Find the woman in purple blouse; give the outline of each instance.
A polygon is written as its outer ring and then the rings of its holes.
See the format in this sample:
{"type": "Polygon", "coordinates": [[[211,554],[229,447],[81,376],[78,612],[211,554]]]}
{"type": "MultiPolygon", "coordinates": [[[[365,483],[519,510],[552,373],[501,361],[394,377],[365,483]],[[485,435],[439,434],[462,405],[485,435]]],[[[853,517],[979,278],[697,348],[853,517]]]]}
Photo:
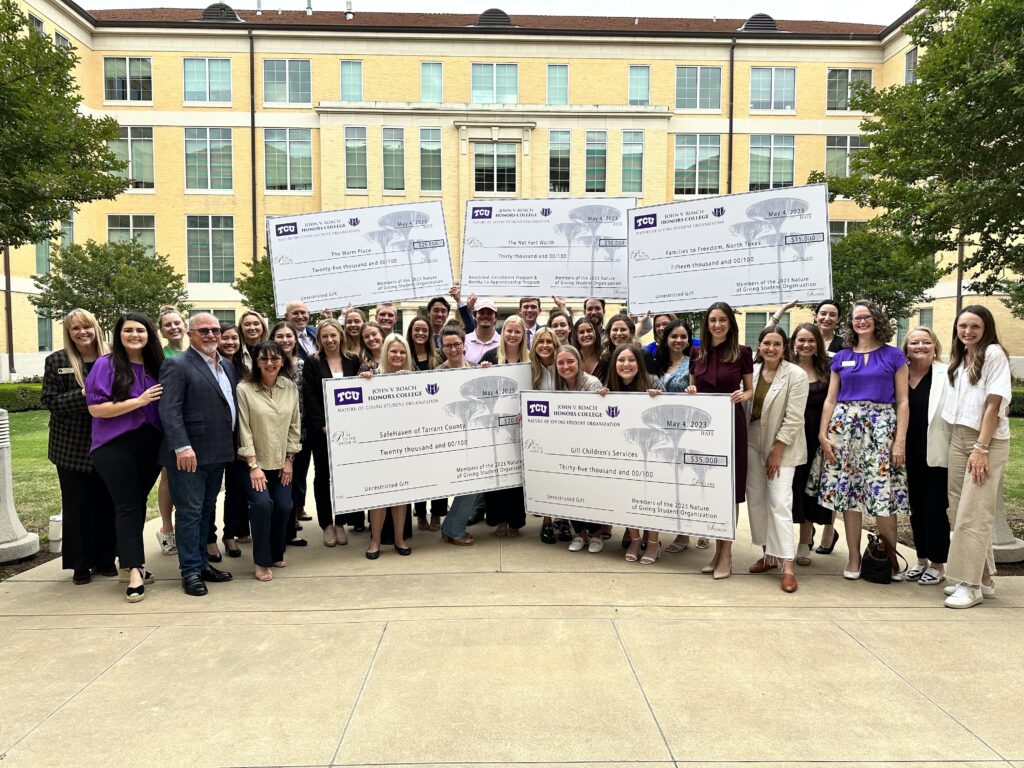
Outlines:
{"type": "Polygon", "coordinates": [[[160,473],[156,455],[163,435],[157,407],[163,388],[158,382],[160,367],[164,357],[156,330],[145,314],[129,313],[119,318],[114,328],[111,353],[97,359],[85,382],[86,403],[93,419],[92,428],[91,456],[114,501],[118,552],[120,567],[128,570],[127,601],[136,603],[144,598],[144,583],[152,583],[153,577],[144,567],[145,556],[142,536],[148,496],[160,473]]]}
{"type": "Polygon", "coordinates": [[[861,570],[861,527],[863,514],[874,516],[879,534],[892,552],[896,549],[897,514],[909,512],[905,459],[907,430],[909,419],[907,362],[902,350],[886,345],[892,335],[888,319],[879,307],[870,301],[859,301],[853,305],[846,342],[848,347],[837,352],[831,362],[831,376],[819,431],[821,475],[813,469],[808,484],[808,494],[817,493],[819,504],[843,516],[848,552],[848,564],[842,575],[849,580],[859,579],[861,570]]]}

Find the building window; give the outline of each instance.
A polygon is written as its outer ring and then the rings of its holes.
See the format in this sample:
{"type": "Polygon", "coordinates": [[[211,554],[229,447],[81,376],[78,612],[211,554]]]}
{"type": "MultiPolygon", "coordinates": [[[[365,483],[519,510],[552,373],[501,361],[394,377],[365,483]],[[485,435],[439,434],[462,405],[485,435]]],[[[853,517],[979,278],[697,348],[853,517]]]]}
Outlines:
{"type": "Polygon", "coordinates": [[[862,229],[866,226],[867,222],[861,221],[833,220],[829,222],[830,230],[830,240],[833,245],[840,241],[849,234],[862,229]]]}
{"type": "Polygon", "coordinates": [[[795,80],[796,72],[794,68],[784,68],[752,67],[751,72],[750,110],[778,110],[795,111],[795,80]]]}
{"type": "Polygon", "coordinates": [[[383,190],[388,191],[405,191],[404,166],[404,128],[385,128],[383,130],[383,190]]]}
{"type": "MultiPolygon", "coordinates": [[[[768,324],[769,313],[765,312],[744,312],[744,344],[756,350],[758,345],[758,337],[760,333],[768,324]]],[[[788,338],[790,325],[790,314],[786,313],[779,322],[779,326],[785,331],[788,338]]]]}
{"type": "Polygon", "coordinates": [[[45,352],[52,351],[53,346],[52,323],[52,318],[48,313],[37,310],[37,326],[38,352],[45,352]]]}
{"type": "Polygon", "coordinates": [[[568,193],[570,189],[570,180],[571,130],[550,130],[549,135],[549,191],[553,193],[568,193]]]}
{"type": "Polygon", "coordinates": [[[912,84],[917,82],[918,47],[912,47],[905,55],[905,84],[912,84]]]}
{"type": "Polygon", "coordinates": [[[621,188],[623,193],[642,193],[643,187],[643,167],[644,137],[643,131],[623,131],[622,138],[622,183],[621,188]]]}
{"type": "Polygon", "coordinates": [[[721,110],[721,67],[713,67],[681,66],[676,68],[676,90],[675,103],[676,109],[698,109],[721,110]]]}
{"type": "Polygon", "coordinates": [[[675,136],[674,195],[698,195],[719,194],[720,185],[720,147],[721,139],[720,135],[683,134],[675,136]]]}
{"type": "Polygon", "coordinates": [[[602,193],[606,191],[607,151],[607,131],[586,131],[586,167],[585,192],[602,193]]]}
{"type": "Polygon", "coordinates": [[[151,127],[120,127],[120,137],[110,143],[110,148],[117,159],[127,164],[126,168],[120,175],[131,180],[130,187],[134,189],[154,189],[153,129],[151,127]]]}
{"type": "Polygon", "coordinates": [[[421,62],[421,102],[430,103],[442,103],[443,99],[443,70],[442,63],[438,62],[421,62]]]}
{"type": "Polygon", "coordinates": [[[512,193],[516,192],[516,145],[512,143],[475,143],[474,148],[474,188],[475,192],[512,193]]]}
{"type": "Polygon", "coordinates": [[[345,173],[346,189],[353,190],[367,190],[367,131],[365,127],[350,126],[345,128],[345,173]]]}
{"type": "Polygon", "coordinates": [[[852,90],[859,84],[863,84],[870,88],[872,83],[872,72],[868,69],[829,69],[827,73],[827,110],[845,111],[850,109],[849,103],[852,90]]]}
{"type": "Polygon", "coordinates": [[[650,67],[645,65],[630,65],[628,72],[628,105],[644,106],[649,105],[650,93],[650,67]]]}
{"type": "Polygon", "coordinates": [[[186,189],[201,190],[231,190],[233,186],[232,167],[232,143],[231,128],[185,128],[185,155],[186,189]]]}
{"type": "Polygon", "coordinates": [[[187,233],[187,282],[198,283],[232,283],[234,279],[234,253],[233,216],[188,215],[186,219],[187,233]]]}
{"type": "Polygon", "coordinates": [[[265,129],[265,186],[268,191],[278,190],[287,191],[312,191],[311,136],[311,129],[265,129]]]}
{"type": "Polygon", "coordinates": [[[54,34],[54,44],[58,47],[65,48],[69,48],[71,44],[70,43],[69,39],[60,33],[55,31],[54,34]]]}
{"type": "Polygon", "coordinates": [[[112,214],[107,216],[107,242],[126,242],[136,237],[145,247],[147,254],[151,256],[155,254],[155,217],[151,215],[125,214],[112,214]]]}
{"type": "Polygon", "coordinates": [[[72,217],[61,221],[61,247],[66,248],[74,242],[74,219],[72,214],[72,217]]]}
{"type": "Polygon", "coordinates": [[[232,99],[231,82],[231,59],[203,58],[184,58],[184,101],[189,102],[230,104],[232,99]]]}
{"type": "Polygon", "coordinates": [[[108,101],[138,101],[147,102],[152,101],[151,58],[104,57],[104,99],[108,101]]]}
{"type": "Polygon", "coordinates": [[[31,14],[27,14],[30,25],[33,30],[41,35],[45,35],[44,22],[39,18],[31,14]]]}
{"type": "Polygon", "coordinates": [[[825,170],[827,175],[845,178],[850,176],[850,161],[854,152],[869,146],[869,143],[859,136],[826,136],[826,147],[825,170]]]}
{"type": "Polygon", "coordinates": [[[754,191],[790,187],[794,185],[794,135],[752,135],[750,139],[750,169],[749,190],[754,191]]]}
{"type": "Polygon", "coordinates": [[[264,104],[311,104],[310,60],[264,60],[264,104]]]}
{"type": "Polygon", "coordinates": [[[480,104],[505,103],[513,104],[518,102],[518,81],[517,64],[483,64],[473,63],[472,67],[471,82],[471,95],[472,103],[480,104]]]}
{"type": "Polygon", "coordinates": [[[341,61],[341,100],[347,102],[359,102],[363,100],[362,73],[362,61],[341,61]]]}
{"type": "Polygon", "coordinates": [[[934,316],[934,312],[932,308],[921,308],[919,311],[919,319],[918,326],[933,329],[934,316]]]}
{"type": "Polygon", "coordinates": [[[40,240],[35,243],[35,273],[41,275],[50,273],[50,244],[49,240],[40,240]]]}
{"type": "Polygon", "coordinates": [[[547,67],[547,105],[568,105],[568,64],[549,64],[547,67]]]}
{"type": "Polygon", "coordinates": [[[441,128],[420,128],[420,188],[422,192],[440,192],[442,188],[441,183],[441,128]]]}

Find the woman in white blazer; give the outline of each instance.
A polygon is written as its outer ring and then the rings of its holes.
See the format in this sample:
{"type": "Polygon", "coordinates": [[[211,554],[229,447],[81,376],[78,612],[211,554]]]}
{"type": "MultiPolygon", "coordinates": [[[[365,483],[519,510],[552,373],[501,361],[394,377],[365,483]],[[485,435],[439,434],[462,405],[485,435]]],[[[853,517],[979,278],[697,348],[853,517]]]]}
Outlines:
{"type": "Polygon", "coordinates": [[[937,361],[942,350],[939,341],[931,329],[920,326],[908,333],[903,345],[909,368],[909,389],[908,398],[910,413],[907,437],[907,470],[910,517],[918,563],[907,571],[905,578],[918,581],[921,586],[937,585],[946,580],[945,567],[949,552],[950,528],[948,519],[947,472],[951,426],[940,417],[949,387],[946,365],[937,361]]]}
{"type": "Polygon", "coordinates": [[[795,555],[792,516],[792,485],[795,468],[806,462],[807,448],[804,430],[804,412],[809,388],[807,377],[799,367],[789,362],[789,343],[784,330],[778,326],[764,328],[759,335],[753,375],[753,398],[747,415],[748,423],[746,496],[752,541],[763,548],[764,556],[748,568],[751,573],[764,573],[782,567],[781,587],[784,592],[796,592],[797,582],[793,568],[795,555]]]}

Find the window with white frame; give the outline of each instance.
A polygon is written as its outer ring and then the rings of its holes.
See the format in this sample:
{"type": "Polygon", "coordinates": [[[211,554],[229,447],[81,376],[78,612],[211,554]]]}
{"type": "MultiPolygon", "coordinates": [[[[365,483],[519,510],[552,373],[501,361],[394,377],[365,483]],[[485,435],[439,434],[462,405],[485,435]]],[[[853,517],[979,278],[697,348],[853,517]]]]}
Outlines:
{"type": "Polygon", "coordinates": [[[405,187],[404,166],[404,128],[390,128],[384,127],[382,133],[383,187],[384,191],[404,191],[405,187]]]}
{"type": "Polygon", "coordinates": [[[59,32],[55,31],[54,34],[54,43],[57,47],[68,48],[71,46],[69,39],[65,36],[59,32]]]}
{"type": "Polygon", "coordinates": [[[311,82],[310,61],[298,59],[266,59],[264,63],[264,104],[311,104],[311,82]]]}
{"type": "Polygon", "coordinates": [[[441,128],[420,128],[420,186],[421,192],[440,192],[442,188],[441,137],[441,128]]]}
{"type": "Polygon", "coordinates": [[[912,84],[917,82],[918,48],[915,46],[908,51],[905,55],[905,75],[904,80],[905,84],[912,84]]]}
{"type": "Polygon", "coordinates": [[[795,82],[796,72],[795,68],[781,67],[751,67],[750,110],[795,111],[795,82]]]}
{"type": "Polygon", "coordinates": [[[430,103],[442,103],[443,99],[443,67],[441,62],[421,62],[421,91],[420,98],[421,102],[430,103]]]}
{"type": "Polygon", "coordinates": [[[153,129],[149,127],[120,127],[119,138],[110,142],[109,146],[117,159],[127,164],[126,169],[119,174],[123,177],[130,179],[130,189],[154,189],[154,166],[153,129]]]}
{"type": "Polygon", "coordinates": [[[547,67],[547,105],[568,105],[568,64],[549,64],[547,67]]]}
{"type": "Polygon", "coordinates": [[[126,242],[136,238],[145,246],[147,254],[151,256],[155,254],[155,216],[142,214],[110,214],[107,218],[107,242],[126,242]]]}
{"type": "Polygon", "coordinates": [[[645,106],[650,104],[650,67],[646,65],[630,65],[628,71],[628,105],[645,106]]]}
{"type": "Polygon", "coordinates": [[[367,128],[360,126],[346,126],[345,131],[345,174],[346,190],[367,190],[367,128]]]}
{"type": "Polygon", "coordinates": [[[185,154],[186,190],[231,190],[233,186],[232,157],[232,137],[230,128],[185,128],[185,154]]]}
{"type": "MultiPolygon", "coordinates": [[[[749,347],[756,350],[758,344],[757,340],[761,332],[768,324],[769,312],[744,312],[744,344],[749,347]]],[[[790,325],[790,313],[785,313],[778,324],[785,331],[788,337],[790,325]]]]}
{"type": "Polygon", "coordinates": [[[703,134],[680,134],[675,136],[674,195],[697,195],[718,194],[720,190],[721,142],[721,135],[703,134]]]}
{"type": "Polygon", "coordinates": [[[794,183],[794,166],[795,138],[791,135],[751,135],[750,140],[750,159],[749,190],[754,191],[791,187],[794,183]]]}
{"type": "Polygon", "coordinates": [[[231,77],[231,60],[224,58],[184,58],[183,63],[183,79],[184,101],[195,103],[215,103],[230,104],[232,100],[231,77]]]}
{"type": "Polygon", "coordinates": [[[104,99],[108,101],[130,101],[151,102],[153,97],[151,58],[119,57],[104,57],[104,99]]]}
{"type": "Polygon", "coordinates": [[[586,131],[586,141],[585,192],[592,193],[606,193],[607,161],[607,131],[586,131]]]}
{"type": "Polygon", "coordinates": [[[677,66],[676,70],[675,109],[682,109],[721,110],[721,87],[722,71],[720,67],[693,66],[677,66]]]}
{"type": "Polygon", "coordinates": [[[232,283],[234,279],[234,237],[232,216],[202,215],[187,215],[186,221],[187,269],[187,281],[193,283],[232,283]]]}
{"type": "Polygon", "coordinates": [[[570,185],[571,130],[549,130],[549,192],[556,193],[569,193],[570,185]]]}
{"type": "Polygon", "coordinates": [[[472,103],[481,104],[513,104],[518,102],[518,65],[513,63],[498,64],[482,63],[473,63],[471,70],[471,97],[472,103]]]}
{"type": "MultiPolygon", "coordinates": [[[[50,273],[51,241],[48,239],[35,242],[35,273],[40,275],[50,273]]],[[[61,220],[61,232],[60,243],[62,248],[68,247],[73,241],[73,218],[61,220]]]]}
{"type": "Polygon", "coordinates": [[[269,191],[312,191],[311,136],[311,129],[272,129],[268,128],[264,130],[265,148],[265,188],[269,191]]]}
{"type": "Polygon", "coordinates": [[[515,143],[474,143],[474,191],[486,193],[515,193],[517,188],[517,152],[515,143]]]}
{"type": "Polygon", "coordinates": [[[52,351],[53,345],[52,318],[49,313],[41,310],[36,310],[37,324],[38,352],[45,352],[52,351]]]}
{"type": "Polygon", "coordinates": [[[234,310],[230,309],[197,308],[198,307],[191,310],[191,314],[194,315],[201,313],[208,313],[214,315],[219,322],[236,323],[236,314],[234,310]]]}
{"type": "Polygon", "coordinates": [[[826,136],[826,147],[825,170],[827,175],[845,178],[850,176],[850,162],[853,154],[857,151],[868,147],[869,143],[860,136],[826,136]]]}
{"type": "Polygon", "coordinates": [[[867,222],[863,221],[835,220],[829,221],[830,231],[830,242],[834,245],[852,232],[860,230],[867,226],[867,222]]]}
{"type": "Polygon", "coordinates": [[[642,193],[643,185],[644,131],[622,131],[622,177],[621,192],[626,193],[642,193]]]}
{"type": "Polygon", "coordinates": [[[341,61],[341,71],[340,75],[341,89],[341,100],[347,102],[359,102],[363,100],[362,65],[362,61],[349,60],[341,61]]]}
{"type": "Polygon", "coordinates": [[[33,30],[34,31],[41,35],[45,35],[45,29],[43,20],[31,14],[27,14],[30,25],[33,30]]]}
{"type": "Polygon", "coordinates": [[[872,71],[868,69],[827,69],[827,100],[826,109],[832,111],[846,111],[850,109],[850,98],[854,89],[860,84],[870,88],[872,83],[872,71]]]}

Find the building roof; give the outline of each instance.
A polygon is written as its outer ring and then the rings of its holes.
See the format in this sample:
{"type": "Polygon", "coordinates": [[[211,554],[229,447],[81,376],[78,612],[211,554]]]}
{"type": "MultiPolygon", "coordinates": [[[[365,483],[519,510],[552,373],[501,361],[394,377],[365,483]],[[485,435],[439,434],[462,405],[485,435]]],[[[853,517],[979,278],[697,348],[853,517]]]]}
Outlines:
{"type": "MultiPolygon", "coordinates": [[[[413,32],[622,36],[655,36],[660,37],[691,36],[729,37],[746,23],[746,19],[712,19],[583,16],[510,15],[512,26],[476,26],[479,14],[401,13],[354,11],[350,20],[344,11],[315,11],[309,16],[303,11],[266,9],[261,16],[251,9],[235,9],[243,24],[271,28],[413,32]]],[[[190,26],[194,24],[215,25],[219,22],[202,22],[204,8],[135,8],[85,11],[98,26],[190,26]]],[[[778,32],[744,32],[743,36],[772,37],[781,35],[790,36],[838,38],[877,38],[888,28],[884,25],[823,21],[793,20],[777,20],[778,32]]],[[[229,27],[233,22],[220,22],[229,27]]]]}

